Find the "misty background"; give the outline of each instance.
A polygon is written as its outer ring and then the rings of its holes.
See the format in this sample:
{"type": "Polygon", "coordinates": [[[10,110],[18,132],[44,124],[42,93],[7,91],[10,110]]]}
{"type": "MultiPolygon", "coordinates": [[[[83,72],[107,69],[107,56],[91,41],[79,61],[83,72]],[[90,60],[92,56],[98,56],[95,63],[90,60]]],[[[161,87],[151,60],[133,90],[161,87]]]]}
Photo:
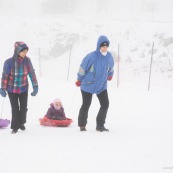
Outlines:
{"type": "Polygon", "coordinates": [[[112,19],[118,20],[133,21],[148,21],[169,22],[173,22],[173,0],[106,0],[108,1],[102,0],[45,0],[36,0],[33,2],[27,0],[24,2],[21,0],[0,0],[0,15],[4,15],[28,16],[38,17],[50,15],[66,15],[70,17],[78,17],[78,16],[82,17],[89,16],[90,18],[105,19],[108,17],[112,19]]]}
{"type": "MultiPolygon", "coordinates": [[[[6,59],[13,56],[15,41],[24,41],[29,47],[28,55],[31,59],[37,75],[39,86],[39,94],[35,97],[31,97],[32,88],[30,84],[29,91],[27,130],[12,136],[10,127],[0,130],[1,141],[0,170],[4,173],[29,173],[33,172],[54,173],[58,171],[62,173],[106,173],[128,173],[166,173],[173,170],[173,164],[172,160],[173,150],[172,130],[173,118],[172,108],[173,88],[173,0],[51,0],[0,0],[0,73],[2,72],[3,64],[6,59]],[[96,133],[95,128],[95,119],[99,106],[97,96],[93,97],[86,133],[80,133],[77,123],[79,109],[82,102],[80,91],[75,85],[79,65],[86,54],[96,49],[97,40],[100,35],[106,35],[110,41],[109,49],[115,58],[115,73],[112,81],[108,82],[110,105],[106,125],[110,129],[110,133],[96,133]],[[73,123],[67,128],[40,127],[39,121],[45,114],[52,100],[57,97],[61,98],[65,109],[66,116],[73,119],[73,123]],[[153,51],[153,60],[150,91],[147,90],[152,53],[153,51]],[[119,73],[119,86],[117,89],[118,75],[119,73]]],[[[9,99],[0,97],[1,117],[11,119],[11,112],[9,99]]]]}
{"type": "MultiPolygon", "coordinates": [[[[1,25],[0,30],[0,64],[3,64],[3,61],[13,55],[14,47],[14,42],[22,40],[27,43],[30,49],[28,54],[33,60],[36,70],[40,77],[55,77],[61,79],[75,80],[77,71],[81,61],[85,55],[91,51],[95,50],[98,37],[105,34],[110,40],[110,50],[115,58],[116,66],[119,58],[120,66],[120,82],[132,82],[140,84],[147,83],[152,51],[152,46],[154,42],[152,74],[153,73],[154,85],[164,85],[173,87],[173,37],[172,33],[173,27],[173,0],[84,0],[36,0],[32,2],[28,0],[0,0],[0,21],[1,25]],[[52,62],[57,64],[57,70],[51,67],[52,62]],[[63,74],[58,70],[60,66],[64,66],[63,74]]],[[[116,83],[117,78],[113,79],[116,83]]],[[[3,68],[0,65],[0,70],[3,68]]]]}

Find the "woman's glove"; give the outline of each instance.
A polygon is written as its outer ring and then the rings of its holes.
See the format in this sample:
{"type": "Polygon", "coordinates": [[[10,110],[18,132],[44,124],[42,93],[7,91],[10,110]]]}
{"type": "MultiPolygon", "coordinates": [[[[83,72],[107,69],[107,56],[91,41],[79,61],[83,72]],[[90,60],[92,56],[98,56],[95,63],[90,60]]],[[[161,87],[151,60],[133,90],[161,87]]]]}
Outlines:
{"type": "Polygon", "coordinates": [[[5,90],[0,88],[0,93],[2,97],[6,97],[6,95],[7,95],[5,90]]]}
{"type": "Polygon", "coordinates": [[[32,91],[31,96],[36,96],[38,92],[38,86],[34,86],[33,89],[33,93],[32,91]]]}

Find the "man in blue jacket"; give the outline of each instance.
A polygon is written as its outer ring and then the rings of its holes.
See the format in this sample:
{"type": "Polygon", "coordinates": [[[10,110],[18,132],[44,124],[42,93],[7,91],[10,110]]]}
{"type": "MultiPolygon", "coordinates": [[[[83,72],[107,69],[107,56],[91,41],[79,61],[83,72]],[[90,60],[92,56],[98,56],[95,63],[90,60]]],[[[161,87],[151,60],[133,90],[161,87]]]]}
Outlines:
{"type": "Polygon", "coordinates": [[[112,79],[114,71],[114,60],[110,52],[108,52],[108,49],[110,42],[106,36],[102,35],[98,38],[97,46],[96,50],[88,54],[83,60],[80,66],[77,76],[76,86],[80,86],[82,95],[83,102],[79,112],[78,121],[78,126],[80,127],[80,131],[86,131],[86,127],[88,115],[89,108],[91,104],[93,94],[96,94],[99,100],[100,104],[100,109],[97,116],[96,121],[96,130],[101,132],[110,130],[106,129],[104,125],[109,105],[109,102],[107,90],[107,81],[112,79]]]}

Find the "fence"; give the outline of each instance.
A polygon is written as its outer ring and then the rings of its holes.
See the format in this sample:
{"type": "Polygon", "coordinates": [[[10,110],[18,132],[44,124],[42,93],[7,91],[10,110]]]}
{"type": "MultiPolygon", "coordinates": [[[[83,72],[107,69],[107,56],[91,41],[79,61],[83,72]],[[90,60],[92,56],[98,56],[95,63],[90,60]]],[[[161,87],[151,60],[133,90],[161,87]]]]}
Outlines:
{"type": "MultiPolygon", "coordinates": [[[[173,70],[172,53],[169,54],[166,61],[164,56],[159,59],[160,54],[156,51],[159,45],[155,43],[155,48],[154,43],[151,42],[147,49],[145,47],[144,49],[140,48],[137,53],[132,51],[125,54],[122,52],[123,48],[121,44],[117,44],[115,49],[110,50],[115,58],[115,74],[113,80],[115,87],[117,86],[117,88],[122,86],[125,84],[135,85],[139,85],[149,90],[153,86],[163,86],[172,88],[173,86],[172,84],[173,70]],[[142,58],[137,56],[142,53],[145,48],[145,52],[150,52],[146,56],[142,58]],[[165,67],[165,61],[169,62],[168,66],[165,67]],[[165,71],[162,73],[163,67],[165,71]]],[[[38,67],[41,77],[50,77],[55,78],[59,80],[64,80],[75,81],[77,77],[77,73],[81,62],[85,54],[84,53],[78,54],[75,52],[79,49],[74,45],[63,55],[59,57],[55,58],[46,59],[41,57],[42,55],[42,49],[39,49],[39,62],[38,60],[39,67],[38,67]]]]}

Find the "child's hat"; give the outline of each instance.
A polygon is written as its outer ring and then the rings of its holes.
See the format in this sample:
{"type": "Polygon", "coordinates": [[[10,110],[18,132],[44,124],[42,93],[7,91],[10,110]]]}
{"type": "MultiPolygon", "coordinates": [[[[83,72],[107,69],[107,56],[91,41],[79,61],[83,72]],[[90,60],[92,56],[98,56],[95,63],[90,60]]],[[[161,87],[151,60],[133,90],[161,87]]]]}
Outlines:
{"type": "Polygon", "coordinates": [[[61,100],[58,98],[57,98],[53,101],[53,105],[56,110],[60,110],[61,107],[62,107],[62,103],[61,100]],[[56,105],[57,102],[60,102],[61,104],[61,106],[59,106],[56,105]]]}
{"type": "Polygon", "coordinates": [[[54,99],[53,103],[61,102],[62,101],[58,98],[54,99]]]}

